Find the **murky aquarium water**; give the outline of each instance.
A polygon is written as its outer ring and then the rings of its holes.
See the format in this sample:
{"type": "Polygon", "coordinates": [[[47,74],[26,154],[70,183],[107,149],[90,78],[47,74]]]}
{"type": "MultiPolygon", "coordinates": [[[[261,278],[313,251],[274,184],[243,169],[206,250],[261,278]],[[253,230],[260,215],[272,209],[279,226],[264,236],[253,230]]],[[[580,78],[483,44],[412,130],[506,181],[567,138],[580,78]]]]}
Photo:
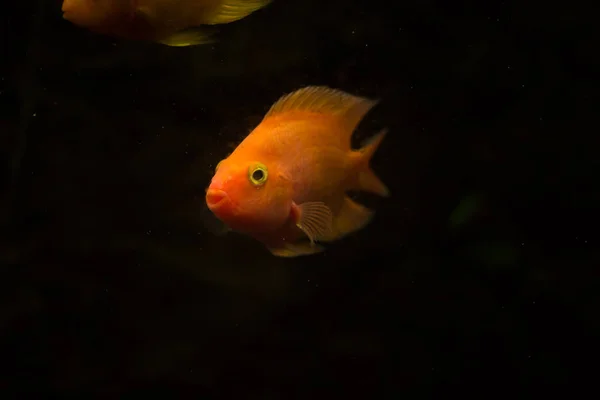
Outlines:
{"type": "Polygon", "coordinates": [[[444,387],[478,388],[556,382],[572,387],[591,376],[598,324],[598,211],[597,94],[593,12],[580,5],[501,1],[183,0],[35,0],[7,3],[0,14],[0,294],[0,397],[5,398],[83,397],[116,398],[145,394],[173,398],[308,399],[331,397],[393,398],[425,393],[432,398],[444,387]]]}

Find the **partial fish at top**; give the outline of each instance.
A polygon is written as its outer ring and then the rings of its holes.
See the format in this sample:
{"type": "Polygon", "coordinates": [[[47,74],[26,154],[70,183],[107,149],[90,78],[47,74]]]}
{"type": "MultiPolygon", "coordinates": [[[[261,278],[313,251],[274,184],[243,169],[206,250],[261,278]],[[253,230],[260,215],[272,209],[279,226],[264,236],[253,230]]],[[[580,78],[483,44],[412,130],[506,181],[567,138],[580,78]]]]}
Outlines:
{"type": "Polygon", "coordinates": [[[62,10],[64,18],[77,25],[101,34],[135,40],[144,40],[157,42],[171,46],[186,46],[210,43],[212,39],[198,28],[201,25],[227,24],[241,19],[269,4],[273,0],[63,0],[62,10]]]}

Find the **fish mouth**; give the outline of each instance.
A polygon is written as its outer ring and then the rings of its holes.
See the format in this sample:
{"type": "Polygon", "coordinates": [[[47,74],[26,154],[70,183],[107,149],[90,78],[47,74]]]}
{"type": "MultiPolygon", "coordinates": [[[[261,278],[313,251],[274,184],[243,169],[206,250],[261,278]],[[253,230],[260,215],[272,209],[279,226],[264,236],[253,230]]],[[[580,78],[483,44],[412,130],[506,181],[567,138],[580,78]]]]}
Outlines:
{"type": "Polygon", "coordinates": [[[61,9],[62,13],[63,11],[63,15],[73,10],[73,5],[69,2],[64,0],[61,9]]]}
{"type": "Polygon", "coordinates": [[[66,20],[71,21],[71,20],[75,14],[74,14],[72,10],[68,9],[70,10],[63,10],[62,14],[62,18],[66,20]]]}
{"type": "Polygon", "coordinates": [[[228,196],[226,192],[222,190],[216,189],[208,189],[206,193],[206,202],[209,209],[213,210],[219,207],[229,201],[228,196]]]}

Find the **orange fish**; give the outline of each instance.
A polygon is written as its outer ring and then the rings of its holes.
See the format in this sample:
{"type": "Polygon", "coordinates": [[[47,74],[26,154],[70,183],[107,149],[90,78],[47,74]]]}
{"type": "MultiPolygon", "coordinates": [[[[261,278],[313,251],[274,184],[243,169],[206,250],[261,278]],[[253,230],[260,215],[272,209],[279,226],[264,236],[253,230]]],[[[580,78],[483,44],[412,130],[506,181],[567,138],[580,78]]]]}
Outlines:
{"type": "Polygon", "coordinates": [[[389,190],[370,168],[369,161],[387,133],[385,129],[372,138],[367,145],[358,150],[351,149],[351,135],[363,116],[378,102],[325,87],[309,86],[282,97],[272,106],[261,122],[228,157],[219,162],[206,193],[206,203],[211,212],[231,229],[251,236],[261,242],[276,256],[289,257],[319,253],[325,248],[315,243],[335,241],[364,227],[371,219],[374,212],[350,199],[345,192],[352,190],[365,191],[389,197],[389,190]]]}
{"type": "Polygon", "coordinates": [[[198,29],[199,25],[225,24],[239,20],[264,7],[273,0],[64,0],[62,5],[63,17],[75,24],[101,34],[135,40],[149,40],[172,46],[187,46],[212,42],[209,36],[198,29]]]}

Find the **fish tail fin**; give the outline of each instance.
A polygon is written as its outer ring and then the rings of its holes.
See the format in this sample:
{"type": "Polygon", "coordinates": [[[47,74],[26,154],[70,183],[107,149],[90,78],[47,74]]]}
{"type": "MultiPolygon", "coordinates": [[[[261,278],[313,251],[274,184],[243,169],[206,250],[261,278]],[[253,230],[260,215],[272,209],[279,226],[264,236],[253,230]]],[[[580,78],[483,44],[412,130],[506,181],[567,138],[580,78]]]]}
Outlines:
{"type": "Polygon", "coordinates": [[[210,25],[231,23],[244,18],[254,12],[268,5],[273,0],[222,0],[220,6],[215,10],[214,14],[208,17],[206,24],[210,25]]]}
{"type": "Polygon", "coordinates": [[[158,42],[165,45],[175,47],[181,47],[198,45],[214,43],[216,41],[211,34],[196,28],[186,29],[175,33],[166,38],[159,40],[158,42]]]}
{"type": "Polygon", "coordinates": [[[366,145],[356,152],[358,160],[358,175],[355,189],[373,193],[383,197],[388,197],[390,194],[389,190],[385,184],[379,179],[370,166],[370,161],[376,151],[387,134],[387,129],[383,129],[376,135],[369,140],[366,145]]]}

